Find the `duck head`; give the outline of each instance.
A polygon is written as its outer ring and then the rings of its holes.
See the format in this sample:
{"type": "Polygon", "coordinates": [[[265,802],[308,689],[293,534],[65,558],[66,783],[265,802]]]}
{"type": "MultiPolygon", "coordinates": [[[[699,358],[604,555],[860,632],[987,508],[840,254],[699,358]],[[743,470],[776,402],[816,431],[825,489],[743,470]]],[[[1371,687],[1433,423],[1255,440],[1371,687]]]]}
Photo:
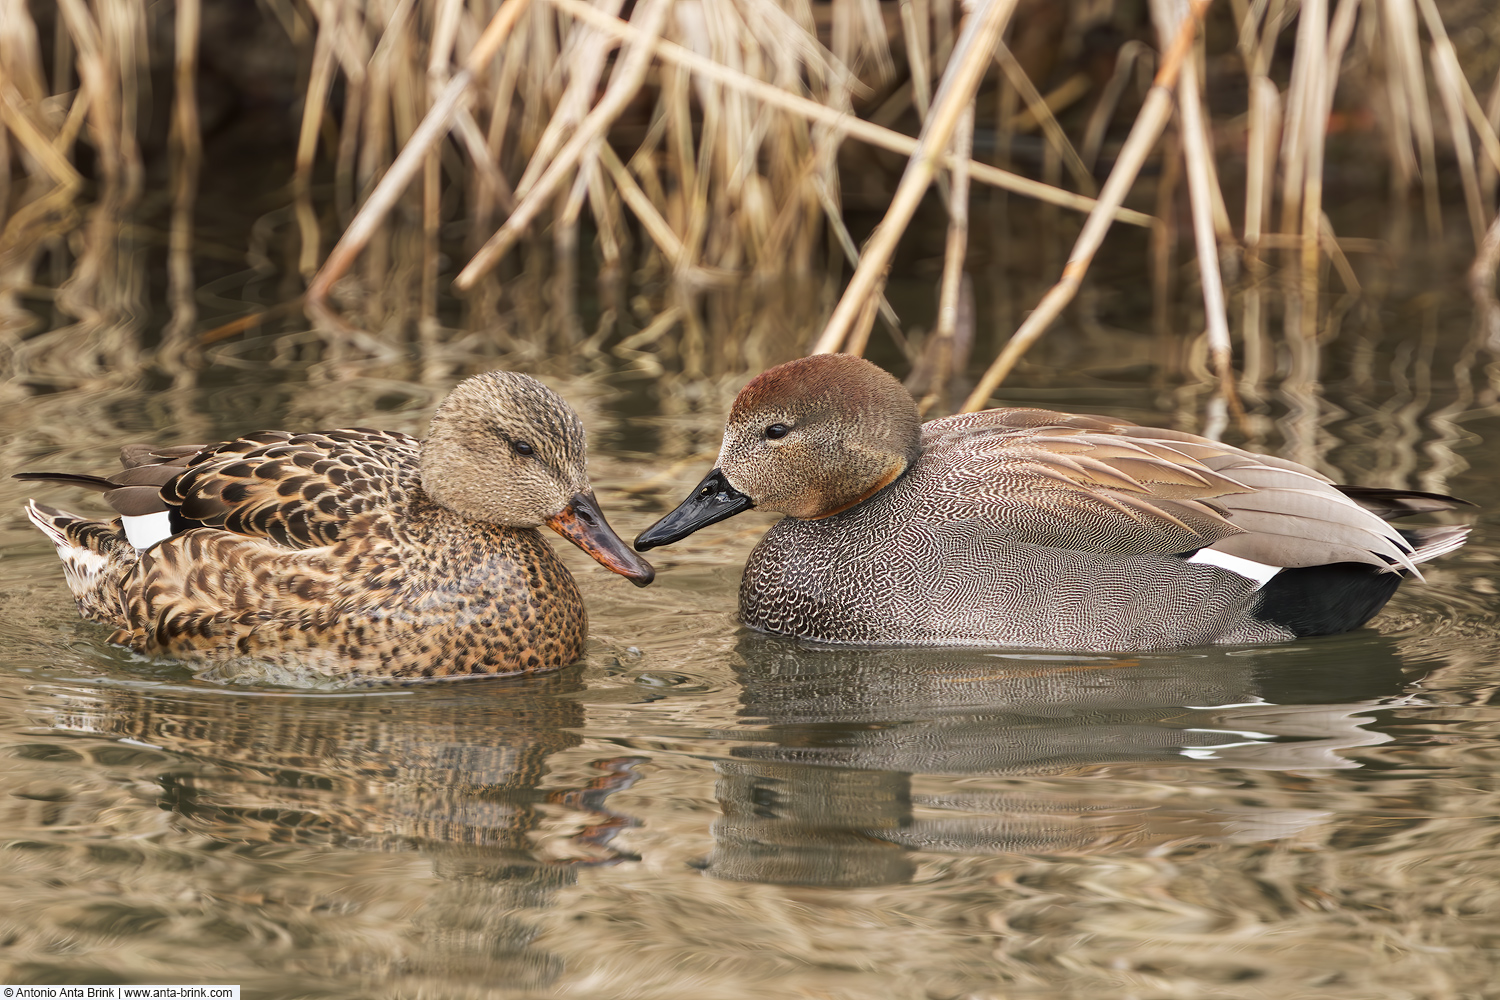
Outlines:
{"type": "Polygon", "coordinates": [[[585,432],[577,414],[554,392],[530,376],[494,370],[460,382],[437,409],[421,452],[421,486],[433,500],[459,515],[474,520],[515,527],[549,526],[607,568],[644,587],[654,579],[654,569],[613,532],[596,502],[587,474],[585,432]]]}
{"type": "Polygon", "coordinates": [[[635,548],[642,551],[679,540],[694,531],[752,507],[807,519],[823,518],[855,506],[898,478],[916,459],[920,450],[920,417],[912,396],[893,376],[873,364],[855,356],[838,354],[811,356],[770,369],[749,382],[734,401],[716,466],[683,503],[636,538],[635,548]]]}

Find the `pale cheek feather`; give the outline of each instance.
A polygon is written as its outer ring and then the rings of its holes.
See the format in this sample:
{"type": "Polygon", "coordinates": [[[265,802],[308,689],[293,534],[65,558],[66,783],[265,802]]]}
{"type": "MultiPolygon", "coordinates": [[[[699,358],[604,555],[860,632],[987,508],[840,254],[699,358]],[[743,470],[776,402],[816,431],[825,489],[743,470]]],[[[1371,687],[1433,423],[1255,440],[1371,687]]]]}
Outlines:
{"type": "Polygon", "coordinates": [[[171,536],[170,515],[166,510],[149,514],[121,517],[122,526],[129,541],[137,550],[143,550],[160,541],[171,536]]]}
{"type": "Polygon", "coordinates": [[[1255,581],[1258,589],[1280,572],[1283,567],[1274,566],[1247,559],[1209,548],[1202,548],[1186,561],[1192,563],[1210,565],[1226,570],[1255,581]]]}

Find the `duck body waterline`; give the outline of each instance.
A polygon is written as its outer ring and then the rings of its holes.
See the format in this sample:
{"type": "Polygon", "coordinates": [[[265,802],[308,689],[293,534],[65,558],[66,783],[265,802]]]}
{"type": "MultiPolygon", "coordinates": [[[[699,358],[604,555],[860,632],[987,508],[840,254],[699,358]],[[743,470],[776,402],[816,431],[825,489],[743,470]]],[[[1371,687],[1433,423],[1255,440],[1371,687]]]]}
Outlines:
{"type": "Polygon", "coordinates": [[[140,653],[213,664],[218,676],[254,677],[261,666],[278,668],[271,675],[359,682],[528,673],[565,666],[581,655],[588,625],[577,584],[535,527],[547,523],[611,569],[644,586],[653,573],[609,528],[593,499],[585,471],[583,429],[564,401],[530,377],[495,371],[461,383],[439,409],[426,442],[395,432],[352,429],[300,434],[270,430],[214,446],[125,450],[126,471],[109,480],[35,473],[20,477],[94,486],[125,514],[118,520],[91,520],[31,502],[27,513],[58,550],[82,616],[115,627],[110,640],[140,653]]]}
{"type": "Polygon", "coordinates": [[[1024,408],[990,410],[921,423],[910,397],[893,378],[855,357],[819,355],[772,369],[746,385],[731,413],[718,466],[688,500],[636,539],[638,550],[664,544],[750,506],[789,514],[771,528],[749,557],[740,589],[740,620],[756,630],[835,644],[986,646],[1112,651],[1146,650],[1216,643],[1262,643],[1349,630],[1368,622],[1416,565],[1462,545],[1466,527],[1394,529],[1385,518],[1460,506],[1464,502],[1434,494],[1339,487],[1300,465],[1187,434],[1103,418],[1024,408]]]}

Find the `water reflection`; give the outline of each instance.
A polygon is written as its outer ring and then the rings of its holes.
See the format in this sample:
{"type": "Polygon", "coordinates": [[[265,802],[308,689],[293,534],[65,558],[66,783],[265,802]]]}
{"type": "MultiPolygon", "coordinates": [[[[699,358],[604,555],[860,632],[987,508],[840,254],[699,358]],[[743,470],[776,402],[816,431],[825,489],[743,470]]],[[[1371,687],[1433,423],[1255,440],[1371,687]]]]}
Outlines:
{"type": "MultiPolygon", "coordinates": [[[[362,948],[358,935],[343,941],[332,927],[321,929],[322,947],[340,953],[344,973],[385,982],[412,976],[449,985],[490,982],[498,975],[515,988],[541,987],[561,973],[561,960],[531,946],[536,912],[553,905],[558,891],[575,883],[579,864],[609,863],[622,857],[611,841],[631,821],[608,810],[607,796],[633,783],[633,758],[597,760],[566,776],[555,774],[554,755],[577,746],[582,709],[566,695],[582,687],[577,669],[542,678],[450,686],[358,698],[247,694],[162,687],[38,684],[26,689],[24,712],[48,736],[15,752],[39,760],[68,751],[68,734],[102,736],[166,762],[147,777],[158,808],[169,813],[179,841],[185,835],[195,858],[225,847],[237,852],[275,852],[295,844],[298,858],[316,857],[316,852],[417,852],[433,885],[407,919],[395,921],[404,948],[362,948]]],[[[258,898],[253,907],[274,917],[276,903],[258,898]]]]}
{"type": "Polygon", "coordinates": [[[1410,678],[1394,642],[1372,632],[1330,642],[1122,657],[952,651],[819,649],[754,635],[743,637],[736,652],[743,721],[757,728],[735,734],[746,743],[718,768],[717,794],[722,810],[707,871],[720,878],[838,886],[887,884],[909,879],[915,867],[909,850],[964,854],[1084,852],[1170,841],[1250,841],[1291,835],[1324,817],[1314,810],[1256,809],[1174,810],[1155,802],[1039,792],[1035,783],[1003,780],[1049,775],[1089,776],[1141,765],[1179,767],[1186,781],[1209,769],[1239,768],[1301,771],[1355,766],[1340,751],[1387,742],[1368,714],[1401,699],[1410,678]],[[985,776],[972,790],[948,781],[939,792],[923,792],[924,776],[985,776]]]}

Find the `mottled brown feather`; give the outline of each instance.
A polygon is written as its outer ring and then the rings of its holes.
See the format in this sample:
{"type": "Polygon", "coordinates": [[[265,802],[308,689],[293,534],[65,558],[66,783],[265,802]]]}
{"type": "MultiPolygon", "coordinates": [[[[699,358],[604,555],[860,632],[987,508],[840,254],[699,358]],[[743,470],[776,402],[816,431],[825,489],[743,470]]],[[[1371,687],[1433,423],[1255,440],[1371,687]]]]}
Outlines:
{"type": "Polygon", "coordinates": [[[355,428],[313,433],[264,431],[215,445],[174,448],[139,446],[122,449],[123,478],[139,485],[118,486],[108,493],[130,509],[172,509],[177,533],[137,551],[118,522],[91,521],[32,502],[27,513],[57,548],[82,615],[116,628],[112,640],[141,653],[212,662],[218,675],[259,677],[270,664],[284,677],[361,681],[527,673],[564,666],[582,654],[587,618],[573,577],[534,528],[584,494],[593,499],[583,464],[583,426],[563,401],[538,381],[514,373],[492,372],[463,382],[438,411],[427,443],[398,432],[355,428]],[[487,503],[480,511],[444,499],[457,490],[487,503]],[[511,442],[525,437],[531,450],[517,451],[511,442]]]}

